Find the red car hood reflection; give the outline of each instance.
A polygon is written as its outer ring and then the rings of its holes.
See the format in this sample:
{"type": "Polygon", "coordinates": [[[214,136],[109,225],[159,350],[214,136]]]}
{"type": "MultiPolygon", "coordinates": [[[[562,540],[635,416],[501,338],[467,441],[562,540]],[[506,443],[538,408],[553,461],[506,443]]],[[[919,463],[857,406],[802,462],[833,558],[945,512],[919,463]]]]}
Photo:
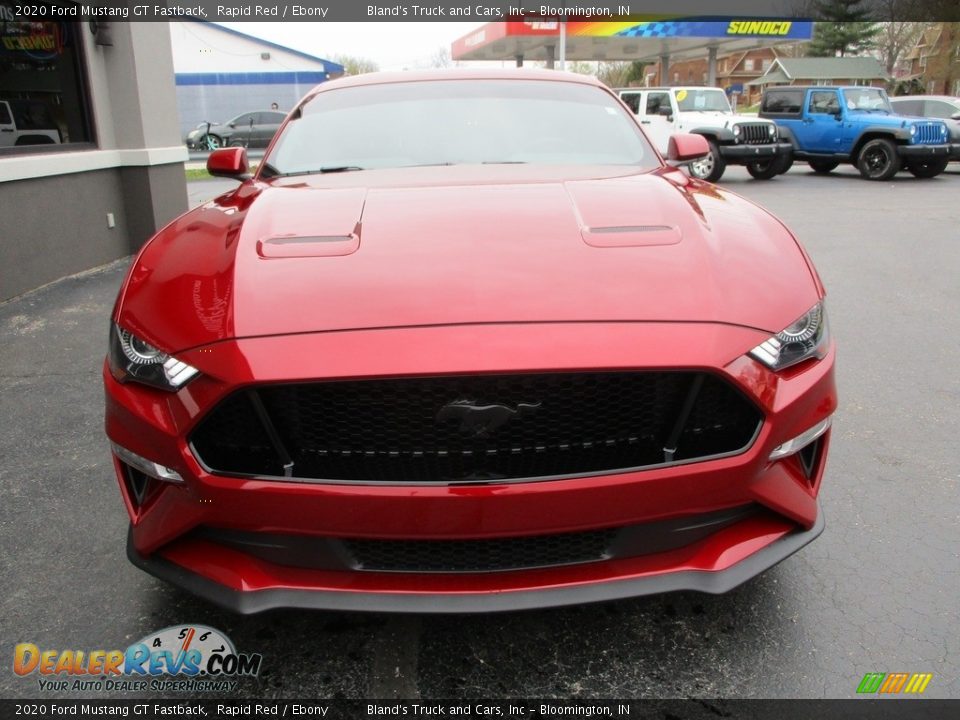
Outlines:
{"type": "Polygon", "coordinates": [[[354,329],[475,323],[621,321],[722,322],[777,332],[818,301],[817,286],[799,246],[776,219],[740,197],[672,171],[598,178],[527,167],[453,168],[373,171],[248,183],[173,222],[144,249],[138,268],[121,295],[120,323],[171,353],[226,338],[354,329]]]}

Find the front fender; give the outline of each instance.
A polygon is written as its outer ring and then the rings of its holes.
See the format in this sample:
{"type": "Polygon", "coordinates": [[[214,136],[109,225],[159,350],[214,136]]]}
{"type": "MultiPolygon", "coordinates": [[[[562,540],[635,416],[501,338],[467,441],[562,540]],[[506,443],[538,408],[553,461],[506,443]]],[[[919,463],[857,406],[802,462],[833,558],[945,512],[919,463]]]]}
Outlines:
{"type": "Polygon", "coordinates": [[[734,135],[732,131],[726,128],[712,127],[699,127],[686,131],[692,134],[697,134],[716,139],[719,143],[730,143],[734,142],[734,135]]]}

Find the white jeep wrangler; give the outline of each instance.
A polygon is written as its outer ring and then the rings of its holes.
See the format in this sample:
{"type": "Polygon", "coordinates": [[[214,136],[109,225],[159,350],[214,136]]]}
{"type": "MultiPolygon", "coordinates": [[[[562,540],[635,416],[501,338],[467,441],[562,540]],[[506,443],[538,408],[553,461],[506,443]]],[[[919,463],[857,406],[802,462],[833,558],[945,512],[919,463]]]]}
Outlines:
{"type": "Polygon", "coordinates": [[[52,118],[49,107],[43,100],[0,100],[0,148],[29,145],[58,144],[62,142],[60,131],[56,123],[52,118]]]}
{"type": "Polygon", "coordinates": [[[709,87],[672,87],[668,88],[627,88],[617,90],[618,94],[637,116],[644,130],[661,154],[666,155],[670,135],[677,133],[700,134],[706,138],[710,147],[709,156],[689,166],[690,173],[697,178],[713,182],[719,180],[728,164],[746,165],[751,176],[757,179],[769,179],[787,170],[792,163],[792,149],[790,143],[780,142],[777,126],[771,121],[751,116],[734,114],[723,90],[709,87]]]}

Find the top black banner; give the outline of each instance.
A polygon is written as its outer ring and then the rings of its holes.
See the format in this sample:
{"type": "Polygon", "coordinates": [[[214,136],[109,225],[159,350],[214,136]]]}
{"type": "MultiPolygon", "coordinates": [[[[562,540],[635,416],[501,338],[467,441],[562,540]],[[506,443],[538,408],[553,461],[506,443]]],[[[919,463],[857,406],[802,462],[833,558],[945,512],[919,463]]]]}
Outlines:
{"type": "MultiPolygon", "coordinates": [[[[466,22],[521,21],[539,18],[598,21],[645,21],[669,18],[724,18],[728,17],[824,19],[824,7],[832,4],[827,0],[655,0],[607,2],[603,0],[513,0],[509,2],[466,0],[306,0],[151,0],[139,2],[135,0],[63,0],[32,2],[28,0],[13,0],[6,8],[14,15],[0,19],[21,20],[165,21],[188,18],[217,22],[270,21],[284,22],[425,21],[466,22]]],[[[863,7],[871,12],[867,19],[875,21],[960,21],[960,4],[955,0],[863,0],[863,7]]]]}

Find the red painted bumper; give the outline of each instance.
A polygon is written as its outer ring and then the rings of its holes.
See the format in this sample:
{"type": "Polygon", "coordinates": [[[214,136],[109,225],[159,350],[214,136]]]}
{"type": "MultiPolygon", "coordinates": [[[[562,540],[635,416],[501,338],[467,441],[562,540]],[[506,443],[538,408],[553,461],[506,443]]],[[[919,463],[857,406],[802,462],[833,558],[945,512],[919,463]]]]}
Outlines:
{"type": "Polygon", "coordinates": [[[446,327],[345,332],[227,341],[177,355],[204,373],[175,395],[132,384],[120,385],[105,371],[107,433],[115,443],[181,473],[183,485],[164,484],[139,507],[121,477],[120,486],[131,518],[130,559],[149,571],[236,610],[250,612],[281,606],[427,611],[476,611],[552,605],[684,589],[723,592],[782,559],[818,535],[822,528],[817,499],[830,432],[822,440],[821,458],[812,477],[804,474],[795,456],[772,464],[767,461],[772,449],[831,415],[836,408],[832,348],[826,357],[775,375],[743,354],[767,337],[763,332],[721,325],[650,323],[450,326],[446,327]],[[680,466],[593,477],[528,483],[439,487],[304,484],[214,476],[202,470],[185,440],[201,416],[235,388],[254,383],[315,379],[525,371],[529,370],[711,369],[739,387],[763,410],[765,421],[750,449],[740,455],[680,466]],[[765,510],[687,546],[659,553],[560,567],[480,573],[413,573],[317,570],[274,564],[190,533],[204,526],[255,532],[346,538],[399,539],[473,539],[543,535],[634,525],[754,504],[765,510]]]}

